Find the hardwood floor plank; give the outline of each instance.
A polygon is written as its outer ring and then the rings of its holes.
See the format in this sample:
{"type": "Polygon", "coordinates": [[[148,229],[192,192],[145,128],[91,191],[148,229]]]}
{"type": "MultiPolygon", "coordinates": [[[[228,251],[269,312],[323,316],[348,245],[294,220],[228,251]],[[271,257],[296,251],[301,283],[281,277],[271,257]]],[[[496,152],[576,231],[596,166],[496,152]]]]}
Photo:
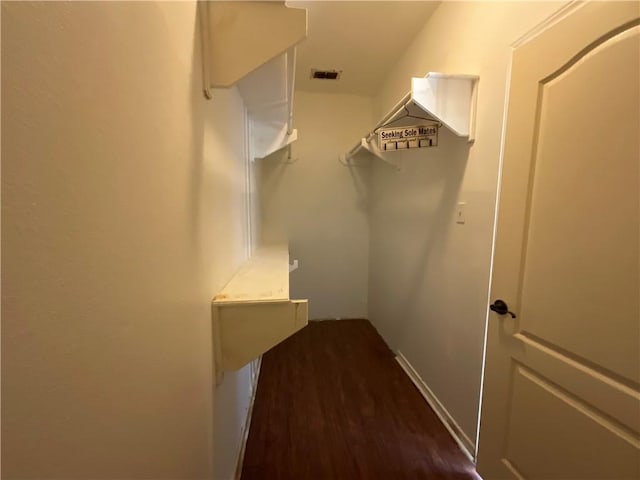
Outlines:
{"type": "Polygon", "coordinates": [[[462,452],[396,361],[392,352],[368,320],[341,320],[337,321],[310,322],[308,326],[265,354],[263,358],[242,472],[242,480],[275,480],[438,479],[449,480],[478,479],[474,466],[462,452]]]}

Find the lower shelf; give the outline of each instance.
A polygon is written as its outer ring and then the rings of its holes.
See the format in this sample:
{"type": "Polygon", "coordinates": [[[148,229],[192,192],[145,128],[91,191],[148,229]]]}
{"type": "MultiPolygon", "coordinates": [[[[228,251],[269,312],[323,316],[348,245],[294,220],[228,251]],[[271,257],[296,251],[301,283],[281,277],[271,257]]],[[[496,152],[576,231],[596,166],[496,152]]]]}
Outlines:
{"type": "Polygon", "coordinates": [[[241,267],[224,289],[214,297],[212,305],[212,320],[216,382],[221,383],[224,371],[235,371],[241,368],[308,324],[308,300],[290,300],[289,295],[289,261],[288,246],[284,244],[262,247],[241,267]]]}
{"type": "Polygon", "coordinates": [[[308,324],[308,305],[307,300],[289,300],[281,302],[247,303],[227,304],[218,306],[214,305],[214,325],[217,324],[217,329],[220,340],[220,366],[222,371],[233,371],[238,370],[302,328],[308,324]]]}

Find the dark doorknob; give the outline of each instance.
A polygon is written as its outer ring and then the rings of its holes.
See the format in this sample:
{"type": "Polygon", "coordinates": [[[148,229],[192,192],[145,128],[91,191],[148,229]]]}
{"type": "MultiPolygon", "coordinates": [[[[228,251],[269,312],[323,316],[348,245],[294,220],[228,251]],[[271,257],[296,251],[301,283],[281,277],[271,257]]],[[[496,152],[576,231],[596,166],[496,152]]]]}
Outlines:
{"type": "Polygon", "coordinates": [[[501,315],[509,314],[512,318],[516,318],[516,316],[513,312],[509,311],[509,307],[508,306],[503,300],[499,299],[497,299],[490,307],[491,310],[501,315]]]}

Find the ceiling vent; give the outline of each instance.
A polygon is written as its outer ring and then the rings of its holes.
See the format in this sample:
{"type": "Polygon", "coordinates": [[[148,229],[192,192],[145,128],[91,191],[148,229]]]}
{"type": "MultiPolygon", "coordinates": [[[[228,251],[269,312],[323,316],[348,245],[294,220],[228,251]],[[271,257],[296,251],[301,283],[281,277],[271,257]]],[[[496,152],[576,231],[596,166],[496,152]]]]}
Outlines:
{"type": "Polygon", "coordinates": [[[315,79],[332,80],[336,80],[340,79],[342,71],[332,70],[327,70],[311,69],[311,77],[309,78],[315,79]]]}

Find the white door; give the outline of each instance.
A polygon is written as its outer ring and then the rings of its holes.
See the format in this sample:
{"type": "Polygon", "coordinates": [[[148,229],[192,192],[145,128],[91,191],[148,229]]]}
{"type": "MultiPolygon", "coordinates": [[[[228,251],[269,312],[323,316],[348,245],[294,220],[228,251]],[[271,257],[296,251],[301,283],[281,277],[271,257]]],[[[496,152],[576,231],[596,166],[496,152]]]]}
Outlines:
{"type": "Polygon", "coordinates": [[[596,2],[576,7],[571,13],[514,51],[506,130],[491,298],[503,300],[517,317],[490,312],[485,379],[479,441],[478,471],[485,480],[508,478],[578,480],[601,479],[620,480],[640,478],[640,200],[640,49],[639,4],[635,2],[596,2]]]}

